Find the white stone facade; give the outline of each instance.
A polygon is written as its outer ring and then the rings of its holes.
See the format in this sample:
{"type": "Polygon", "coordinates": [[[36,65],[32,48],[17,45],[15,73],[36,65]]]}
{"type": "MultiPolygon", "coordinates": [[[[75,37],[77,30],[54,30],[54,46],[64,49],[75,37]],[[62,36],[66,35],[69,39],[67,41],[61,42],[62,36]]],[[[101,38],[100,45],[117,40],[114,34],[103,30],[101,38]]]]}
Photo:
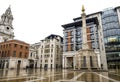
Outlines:
{"type": "Polygon", "coordinates": [[[38,62],[39,58],[38,53],[38,49],[40,45],[40,43],[34,43],[36,44],[31,44],[30,47],[28,61],[28,67],[31,68],[35,68],[40,67],[39,63],[38,62]]]}
{"type": "Polygon", "coordinates": [[[0,61],[1,65],[1,68],[6,68],[13,69],[22,68],[26,68],[26,67],[28,64],[28,60],[23,58],[12,58],[12,57],[8,59],[6,58],[4,59],[3,57],[0,61]],[[2,63],[3,61],[4,63],[5,64],[2,63]]]}
{"type": "Polygon", "coordinates": [[[57,35],[51,35],[49,36],[44,40],[41,41],[40,46],[38,51],[39,57],[39,62],[40,68],[58,68],[62,67],[62,48],[61,37],[57,35]]]}
{"type": "Polygon", "coordinates": [[[63,55],[62,64],[63,68],[66,68],[64,69],[69,68],[74,68],[75,70],[76,64],[77,60],[76,62],[76,56],[78,53],[78,51],[70,51],[68,52],[64,52],[63,55]]]}
{"type": "Polygon", "coordinates": [[[13,30],[14,30],[12,25],[13,17],[10,6],[1,17],[0,22],[0,42],[3,42],[8,40],[12,40],[14,38],[14,34],[13,30]]]}

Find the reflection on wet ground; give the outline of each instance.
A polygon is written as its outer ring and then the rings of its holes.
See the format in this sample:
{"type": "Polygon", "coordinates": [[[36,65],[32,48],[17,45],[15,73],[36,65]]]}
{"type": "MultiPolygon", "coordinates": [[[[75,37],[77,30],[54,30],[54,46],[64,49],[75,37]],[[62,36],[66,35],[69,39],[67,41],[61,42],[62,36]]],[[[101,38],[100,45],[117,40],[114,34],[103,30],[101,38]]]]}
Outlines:
{"type": "Polygon", "coordinates": [[[11,70],[3,69],[5,70],[0,70],[0,82],[120,82],[120,73],[112,72],[91,72],[79,71],[63,70],[52,70],[48,69],[50,70],[39,69],[35,69],[19,70],[11,70]]]}

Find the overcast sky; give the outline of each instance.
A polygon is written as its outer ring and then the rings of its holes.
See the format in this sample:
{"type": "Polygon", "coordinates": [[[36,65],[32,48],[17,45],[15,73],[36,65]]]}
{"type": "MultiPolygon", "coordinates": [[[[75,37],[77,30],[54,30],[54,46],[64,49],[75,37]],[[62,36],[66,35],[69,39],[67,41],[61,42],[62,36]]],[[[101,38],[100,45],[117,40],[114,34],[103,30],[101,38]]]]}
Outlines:
{"type": "Polygon", "coordinates": [[[61,26],[61,25],[72,22],[74,21],[72,19],[80,16],[81,14],[81,9],[82,5],[84,5],[86,10],[86,14],[88,14],[96,12],[101,11],[106,8],[111,7],[115,7],[120,6],[120,0],[0,0],[0,15],[2,15],[9,6],[10,4],[11,6],[11,8],[14,19],[13,22],[13,26],[15,35],[15,39],[18,39],[26,42],[32,44],[38,42],[46,37],[51,34],[56,34],[62,36],[63,36],[63,29],[61,26]]]}

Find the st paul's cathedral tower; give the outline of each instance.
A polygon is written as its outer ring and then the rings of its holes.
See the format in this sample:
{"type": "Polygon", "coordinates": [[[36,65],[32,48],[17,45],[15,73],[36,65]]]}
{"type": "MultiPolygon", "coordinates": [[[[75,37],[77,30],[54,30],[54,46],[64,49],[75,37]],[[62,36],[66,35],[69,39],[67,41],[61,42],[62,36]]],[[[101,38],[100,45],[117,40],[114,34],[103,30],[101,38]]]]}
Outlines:
{"type": "Polygon", "coordinates": [[[7,10],[6,9],[5,13],[2,14],[0,21],[0,42],[4,42],[8,40],[12,40],[14,37],[13,26],[12,25],[13,17],[10,6],[9,6],[7,10]]]}

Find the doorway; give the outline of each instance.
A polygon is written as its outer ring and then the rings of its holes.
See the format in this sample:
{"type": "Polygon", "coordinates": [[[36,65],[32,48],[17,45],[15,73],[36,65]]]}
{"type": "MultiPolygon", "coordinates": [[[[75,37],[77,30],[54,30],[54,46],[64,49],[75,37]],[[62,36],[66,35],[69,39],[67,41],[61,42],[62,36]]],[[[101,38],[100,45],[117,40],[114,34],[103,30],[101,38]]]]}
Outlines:
{"type": "Polygon", "coordinates": [[[17,69],[20,69],[21,62],[22,61],[18,60],[17,69]]]}
{"type": "Polygon", "coordinates": [[[73,68],[73,57],[67,57],[67,68],[73,68]]]}
{"type": "Polygon", "coordinates": [[[47,69],[48,68],[48,64],[45,64],[44,67],[44,69],[47,69]]]}

